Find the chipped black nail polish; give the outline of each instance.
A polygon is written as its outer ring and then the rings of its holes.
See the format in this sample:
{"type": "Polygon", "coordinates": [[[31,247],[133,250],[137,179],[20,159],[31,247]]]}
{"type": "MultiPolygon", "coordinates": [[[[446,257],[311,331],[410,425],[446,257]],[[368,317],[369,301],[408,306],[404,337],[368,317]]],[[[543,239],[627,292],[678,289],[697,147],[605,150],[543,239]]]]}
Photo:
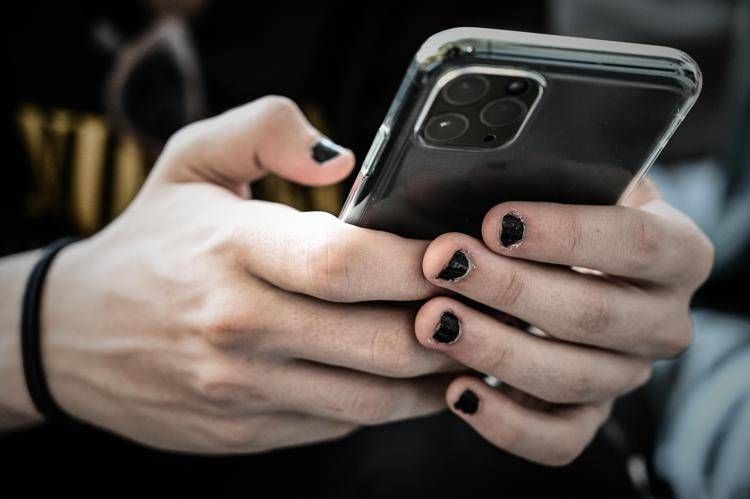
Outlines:
{"type": "Polygon", "coordinates": [[[453,343],[458,340],[460,333],[460,322],[457,316],[452,313],[453,312],[445,311],[441,316],[438,324],[432,337],[437,343],[448,344],[453,343]]]}
{"type": "Polygon", "coordinates": [[[454,404],[453,408],[468,415],[472,415],[476,413],[478,409],[479,405],[479,399],[477,395],[471,390],[468,389],[463,392],[459,398],[454,404]]]}
{"type": "Polygon", "coordinates": [[[524,234],[525,227],[522,219],[514,213],[508,213],[502,219],[500,239],[501,243],[504,247],[509,247],[522,241],[524,234]]]}
{"type": "Polygon", "coordinates": [[[325,138],[321,138],[311,149],[312,158],[319,163],[323,163],[338,156],[342,150],[340,146],[325,138]]]}
{"type": "Polygon", "coordinates": [[[449,281],[454,281],[466,275],[470,271],[470,266],[468,258],[462,250],[457,250],[453,255],[448,263],[437,276],[438,279],[449,281]]]}

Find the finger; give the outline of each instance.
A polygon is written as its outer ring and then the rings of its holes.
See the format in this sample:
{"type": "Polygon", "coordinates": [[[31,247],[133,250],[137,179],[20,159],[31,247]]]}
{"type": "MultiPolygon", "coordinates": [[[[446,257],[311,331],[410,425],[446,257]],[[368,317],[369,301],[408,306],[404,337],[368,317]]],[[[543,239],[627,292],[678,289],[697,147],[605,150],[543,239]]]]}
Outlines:
{"type": "Polygon", "coordinates": [[[661,200],[661,196],[658,189],[653,181],[648,177],[642,177],[633,191],[623,199],[621,205],[629,207],[638,208],[650,202],[654,201],[661,200]]]}
{"type": "Polygon", "coordinates": [[[289,99],[276,96],[262,98],[209,119],[195,123],[183,129],[170,139],[157,166],[157,175],[176,182],[197,181],[208,181],[231,189],[235,191],[271,172],[290,180],[306,185],[327,185],[341,180],[348,175],[354,164],[354,158],[352,153],[326,139],[309,123],[296,105],[289,99]]]}
{"type": "Polygon", "coordinates": [[[287,292],[260,282],[253,282],[223,290],[218,290],[205,306],[187,317],[189,327],[199,332],[210,344],[224,352],[243,358],[260,355],[277,359],[299,359],[394,378],[412,378],[440,372],[457,372],[466,369],[442,353],[424,349],[415,338],[413,331],[416,309],[412,306],[400,306],[376,303],[342,305],[319,300],[299,294],[287,292]]]}
{"type": "Polygon", "coordinates": [[[688,297],[681,294],[662,291],[645,290],[626,282],[584,274],[562,267],[509,258],[495,254],[479,241],[466,235],[453,233],[443,235],[431,243],[424,255],[423,266],[424,276],[433,283],[456,292],[473,300],[516,317],[537,327],[558,339],[640,355],[673,356],[682,351],[692,340],[692,327],[687,313],[688,297]],[[464,272],[457,278],[459,269],[464,272]]]}
{"type": "Polygon", "coordinates": [[[421,267],[421,261],[427,242],[403,238],[386,232],[375,231],[346,224],[330,214],[319,212],[301,213],[283,206],[256,203],[240,205],[235,218],[237,222],[230,231],[227,248],[220,249],[232,257],[238,257],[248,271],[280,288],[313,296],[329,301],[346,302],[381,300],[419,300],[433,294],[438,290],[423,278],[421,267]],[[278,230],[286,226],[291,230],[278,230]]]}
{"type": "MultiPolygon", "coordinates": [[[[302,296],[278,292],[278,299],[283,301],[283,309],[290,312],[282,317],[277,317],[265,327],[263,334],[273,338],[274,351],[270,353],[289,358],[296,358],[392,378],[411,378],[439,372],[456,372],[466,369],[441,352],[425,350],[416,339],[413,332],[415,312],[413,308],[399,307],[375,303],[342,305],[318,301],[302,296]]],[[[252,348],[257,351],[259,344],[251,338],[252,348]]]]}
{"type": "Polygon", "coordinates": [[[410,379],[394,379],[301,360],[277,358],[257,354],[251,364],[238,352],[223,352],[219,362],[213,361],[197,365],[195,374],[190,381],[194,394],[200,401],[205,416],[221,417],[228,415],[236,417],[284,412],[305,414],[355,424],[378,424],[427,415],[445,408],[444,393],[454,374],[439,374],[410,379]]]}
{"type": "MultiPolygon", "coordinates": [[[[673,209],[647,210],[615,206],[585,206],[543,203],[510,202],[497,205],[489,211],[484,220],[482,230],[483,239],[490,249],[505,256],[568,266],[582,267],[635,280],[668,285],[700,282],[704,279],[710,266],[704,237],[687,218],[673,209]]],[[[651,206],[669,206],[662,201],[650,201],[651,206]]]]}
{"type": "Polygon", "coordinates": [[[287,413],[274,413],[253,416],[249,418],[234,418],[224,421],[216,421],[206,432],[204,445],[210,453],[225,454],[255,453],[263,451],[326,441],[345,437],[357,429],[358,425],[303,414],[287,413]]]}
{"type": "Polygon", "coordinates": [[[445,409],[444,393],[451,379],[448,375],[439,375],[409,380],[393,379],[300,361],[275,369],[276,374],[271,382],[270,407],[285,411],[298,412],[361,425],[376,425],[429,415],[445,409]]]}
{"type": "Polygon", "coordinates": [[[488,386],[480,380],[473,377],[465,376],[453,381],[446,394],[446,399],[452,411],[473,427],[477,432],[494,445],[513,454],[535,462],[553,466],[567,465],[581,454],[609,414],[610,403],[576,406],[561,406],[549,412],[535,410],[522,406],[507,395],[488,386]]]}
{"type": "Polygon", "coordinates": [[[610,352],[539,337],[506,325],[455,300],[443,296],[428,301],[420,310],[414,322],[418,341],[428,348],[444,352],[463,364],[483,373],[492,375],[503,382],[545,401],[559,403],[587,403],[606,400],[627,392],[643,384],[650,375],[650,364],[644,360],[610,352]]]}

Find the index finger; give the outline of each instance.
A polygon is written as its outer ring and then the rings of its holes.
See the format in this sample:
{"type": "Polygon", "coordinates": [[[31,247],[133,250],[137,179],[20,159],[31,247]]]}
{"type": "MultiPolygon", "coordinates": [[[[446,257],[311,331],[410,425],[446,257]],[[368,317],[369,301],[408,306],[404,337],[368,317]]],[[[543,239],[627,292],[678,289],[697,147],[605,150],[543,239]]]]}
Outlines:
{"type": "Polygon", "coordinates": [[[352,302],[381,300],[408,301],[425,299],[437,293],[438,288],[427,281],[422,272],[422,259],[428,242],[403,238],[389,233],[367,229],[347,224],[325,212],[300,212],[284,206],[257,202],[243,203],[245,215],[240,218],[253,221],[237,230],[239,245],[238,252],[246,268],[254,275],[280,288],[335,302],[352,302]]]}
{"type": "Polygon", "coordinates": [[[482,229],[483,240],[490,249],[505,256],[574,267],[581,267],[635,280],[664,284],[693,283],[704,280],[710,269],[711,258],[707,258],[709,243],[689,219],[659,199],[649,202],[648,210],[619,206],[586,206],[549,203],[509,202],[495,206],[486,215],[482,229]]]}

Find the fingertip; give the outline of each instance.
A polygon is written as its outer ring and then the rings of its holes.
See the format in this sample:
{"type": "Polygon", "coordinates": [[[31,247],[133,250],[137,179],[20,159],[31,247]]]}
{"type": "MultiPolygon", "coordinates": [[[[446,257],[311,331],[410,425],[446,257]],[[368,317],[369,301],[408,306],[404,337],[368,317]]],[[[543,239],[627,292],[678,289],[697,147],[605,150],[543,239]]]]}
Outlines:
{"type": "Polygon", "coordinates": [[[483,241],[487,247],[495,251],[500,246],[499,242],[500,224],[503,215],[499,215],[503,205],[497,205],[489,210],[485,216],[482,223],[481,232],[483,241]]]}
{"type": "Polygon", "coordinates": [[[344,180],[350,174],[355,165],[355,158],[354,153],[350,150],[336,145],[335,154],[329,146],[323,144],[334,144],[327,139],[322,139],[315,142],[311,148],[310,157],[310,165],[307,170],[308,174],[305,178],[300,179],[300,182],[315,186],[328,185],[344,180]]]}
{"type": "Polygon", "coordinates": [[[423,345],[429,347],[433,347],[429,340],[430,335],[427,333],[434,324],[433,324],[436,307],[434,303],[435,299],[433,299],[428,301],[423,305],[418,310],[414,320],[415,326],[415,334],[419,342],[423,345]]]}
{"type": "Polygon", "coordinates": [[[310,146],[310,156],[315,162],[321,165],[331,164],[336,160],[346,159],[353,164],[354,155],[351,150],[318,133],[313,128],[312,143],[310,146]]]}
{"type": "Polygon", "coordinates": [[[422,267],[425,278],[431,282],[443,287],[448,283],[452,283],[468,276],[474,267],[473,254],[481,250],[479,241],[464,234],[458,233],[446,233],[433,240],[426,249],[423,259],[422,267]]]}
{"type": "Polygon", "coordinates": [[[465,375],[457,378],[449,385],[446,391],[446,403],[452,411],[463,419],[474,417],[478,414],[483,404],[482,401],[485,396],[485,391],[486,387],[481,380],[471,376],[465,375]]]}
{"type": "Polygon", "coordinates": [[[356,159],[355,155],[353,151],[345,147],[341,154],[343,165],[343,177],[347,177],[354,168],[356,163],[356,159]]]}
{"type": "Polygon", "coordinates": [[[440,296],[428,301],[419,309],[415,318],[415,333],[420,344],[428,348],[445,352],[447,347],[459,340],[461,333],[461,324],[456,301],[446,297],[440,296]]]}
{"type": "Polygon", "coordinates": [[[445,263],[441,259],[442,249],[449,243],[448,234],[442,234],[429,243],[425,250],[422,261],[422,269],[424,277],[430,281],[434,281],[441,268],[441,265],[445,263]]]}
{"type": "Polygon", "coordinates": [[[482,223],[482,240],[493,251],[503,254],[510,254],[525,242],[527,234],[527,206],[516,203],[501,203],[488,211],[482,223]]]}

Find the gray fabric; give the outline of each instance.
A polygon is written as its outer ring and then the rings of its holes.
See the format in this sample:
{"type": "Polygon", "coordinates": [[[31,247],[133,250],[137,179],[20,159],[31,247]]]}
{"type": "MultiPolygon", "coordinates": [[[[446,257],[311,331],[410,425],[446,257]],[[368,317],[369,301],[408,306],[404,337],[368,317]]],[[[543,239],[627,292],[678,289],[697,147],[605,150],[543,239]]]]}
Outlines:
{"type": "Polygon", "coordinates": [[[738,186],[735,195],[730,198],[726,196],[729,186],[729,178],[725,167],[715,160],[709,159],[680,165],[678,168],[666,169],[656,167],[648,174],[656,183],[664,199],[690,216],[710,238],[714,244],[716,252],[715,273],[721,272],[725,267],[737,259],[746,257],[747,249],[750,244],[750,182],[744,182],[742,186],[738,186]]]}
{"type": "MultiPolygon", "coordinates": [[[[658,364],[649,388],[662,421],[658,430],[654,465],[659,474],[668,481],[679,499],[714,499],[750,497],[750,320],[709,311],[698,311],[693,314],[696,340],[680,360],[658,364]]],[[[728,179],[727,170],[714,161],[706,160],[667,170],[656,167],[651,174],[665,199],[691,216],[716,244],[716,272],[743,256],[750,241],[750,184],[743,184],[731,199],[726,196],[728,179]]]]}
{"type": "Polygon", "coordinates": [[[679,362],[677,379],[665,386],[675,362],[658,364],[651,390],[660,398],[666,388],[670,389],[663,415],[663,424],[657,437],[658,443],[654,459],[656,468],[669,482],[680,499],[714,499],[750,497],[750,321],[725,316],[707,311],[699,311],[694,314],[696,335],[694,344],[679,362]]]}

